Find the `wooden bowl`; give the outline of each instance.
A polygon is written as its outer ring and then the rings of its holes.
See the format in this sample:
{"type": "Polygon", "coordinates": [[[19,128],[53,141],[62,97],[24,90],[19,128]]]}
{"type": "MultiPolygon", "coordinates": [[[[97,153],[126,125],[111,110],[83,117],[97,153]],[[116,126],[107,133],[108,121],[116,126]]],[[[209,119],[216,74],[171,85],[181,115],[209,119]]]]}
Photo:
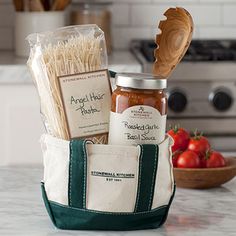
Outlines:
{"type": "Polygon", "coordinates": [[[236,158],[226,158],[226,165],[225,167],[215,168],[191,168],[174,168],[174,175],[177,187],[185,188],[200,189],[206,189],[210,188],[217,187],[227,182],[232,179],[236,176],[236,158]]]}

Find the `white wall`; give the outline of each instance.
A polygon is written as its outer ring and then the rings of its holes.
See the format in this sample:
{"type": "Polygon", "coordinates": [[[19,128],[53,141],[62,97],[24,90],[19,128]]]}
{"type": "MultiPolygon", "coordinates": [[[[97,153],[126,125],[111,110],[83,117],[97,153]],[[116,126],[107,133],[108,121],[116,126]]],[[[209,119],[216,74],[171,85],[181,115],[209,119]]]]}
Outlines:
{"type": "Polygon", "coordinates": [[[33,84],[1,84],[0,89],[0,104],[1,108],[0,125],[0,166],[19,165],[30,165],[43,164],[39,141],[41,135],[44,131],[43,125],[39,113],[39,101],[37,92],[33,84]]]}
{"type": "MultiPolygon", "coordinates": [[[[195,28],[195,38],[236,38],[236,0],[181,0],[177,1],[171,0],[113,0],[114,4],[112,8],[113,14],[113,32],[114,44],[116,49],[127,48],[131,38],[153,38],[157,31],[156,27],[158,20],[160,20],[162,14],[168,7],[175,6],[184,6],[193,15],[196,27],[195,28]]],[[[14,10],[10,0],[0,0],[0,49],[13,49],[13,40],[14,10]]]]}

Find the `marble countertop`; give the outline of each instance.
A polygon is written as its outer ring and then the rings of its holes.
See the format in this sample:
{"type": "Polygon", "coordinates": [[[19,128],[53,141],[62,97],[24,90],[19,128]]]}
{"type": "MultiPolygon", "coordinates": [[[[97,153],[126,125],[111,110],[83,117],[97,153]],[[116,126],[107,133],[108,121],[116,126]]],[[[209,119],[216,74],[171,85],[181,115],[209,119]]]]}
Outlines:
{"type": "Polygon", "coordinates": [[[236,178],[222,187],[209,190],[199,190],[177,189],[176,196],[171,207],[169,215],[166,224],[160,228],[155,230],[122,232],[68,231],[62,231],[55,228],[50,221],[43,204],[40,191],[40,181],[42,177],[42,168],[5,167],[0,169],[0,235],[33,236],[37,235],[44,236],[57,235],[64,236],[68,235],[91,236],[133,236],[188,236],[236,236],[236,178]]]}
{"type": "MultiPolygon", "coordinates": [[[[0,83],[7,84],[27,84],[32,83],[32,78],[31,80],[30,74],[26,65],[27,59],[28,58],[24,58],[16,57],[13,51],[0,51],[0,83]]],[[[126,51],[114,51],[109,57],[108,62],[109,60],[109,69],[114,71],[121,72],[141,72],[142,68],[141,66],[131,53],[132,52],[126,51]]]]}

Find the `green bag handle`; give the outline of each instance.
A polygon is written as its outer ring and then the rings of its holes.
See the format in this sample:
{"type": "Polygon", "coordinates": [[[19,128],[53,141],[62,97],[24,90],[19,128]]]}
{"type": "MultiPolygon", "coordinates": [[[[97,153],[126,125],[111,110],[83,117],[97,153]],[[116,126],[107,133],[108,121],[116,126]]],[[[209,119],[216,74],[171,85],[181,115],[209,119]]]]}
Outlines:
{"type": "MultiPolygon", "coordinates": [[[[68,192],[69,206],[81,209],[86,209],[86,195],[87,173],[87,160],[86,145],[88,141],[80,140],[72,140],[70,143],[70,153],[69,176],[69,181],[68,192]]],[[[148,145],[140,145],[139,169],[138,184],[137,194],[135,208],[135,212],[140,212],[147,211],[151,210],[154,192],[158,160],[159,149],[158,145],[146,144],[148,145]]]]}
{"type": "Polygon", "coordinates": [[[109,70],[109,73],[112,78],[116,78],[115,77],[117,73],[113,71],[109,70]]]}

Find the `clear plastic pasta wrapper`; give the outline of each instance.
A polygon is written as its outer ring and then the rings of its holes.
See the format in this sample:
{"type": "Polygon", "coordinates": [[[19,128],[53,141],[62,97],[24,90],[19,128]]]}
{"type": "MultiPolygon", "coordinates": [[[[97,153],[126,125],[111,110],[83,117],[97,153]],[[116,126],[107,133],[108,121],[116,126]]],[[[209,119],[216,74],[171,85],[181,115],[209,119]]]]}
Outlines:
{"type": "MultiPolygon", "coordinates": [[[[27,37],[30,45],[30,55],[27,63],[34,81],[37,88],[40,100],[42,118],[47,132],[55,137],[67,140],[75,138],[85,137],[91,139],[96,143],[107,143],[107,139],[108,127],[104,127],[91,130],[85,130],[83,135],[78,135],[74,131],[79,124],[74,124],[73,121],[75,111],[80,111],[82,115],[97,115],[101,111],[95,106],[104,106],[96,103],[101,93],[96,93],[92,88],[93,84],[91,79],[90,87],[85,87],[89,92],[81,98],[80,96],[84,89],[79,83],[79,79],[72,75],[80,75],[96,71],[105,71],[108,67],[107,54],[105,40],[103,31],[96,25],[79,25],[60,28],[53,31],[32,34],[27,37]],[[69,87],[64,89],[62,86],[68,86],[63,84],[66,80],[62,78],[67,78],[74,90],[76,95],[71,96],[70,105],[74,107],[66,109],[65,104],[69,98],[67,96],[69,87]],[[74,109],[72,115],[67,112],[74,109]],[[86,104],[90,104],[89,108],[85,108],[86,104]],[[91,106],[91,100],[93,103],[91,106]],[[75,83],[75,78],[77,82],[75,83]]],[[[87,127],[97,126],[92,123],[87,127]]],[[[80,125],[82,130],[87,125],[80,125]]],[[[84,120],[91,120],[85,116],[84,120]]],[[[100,98],[99,102],[102,102],[100,98]]],[[[109,107],[109,101],[107,105],[109,107]]]]}

